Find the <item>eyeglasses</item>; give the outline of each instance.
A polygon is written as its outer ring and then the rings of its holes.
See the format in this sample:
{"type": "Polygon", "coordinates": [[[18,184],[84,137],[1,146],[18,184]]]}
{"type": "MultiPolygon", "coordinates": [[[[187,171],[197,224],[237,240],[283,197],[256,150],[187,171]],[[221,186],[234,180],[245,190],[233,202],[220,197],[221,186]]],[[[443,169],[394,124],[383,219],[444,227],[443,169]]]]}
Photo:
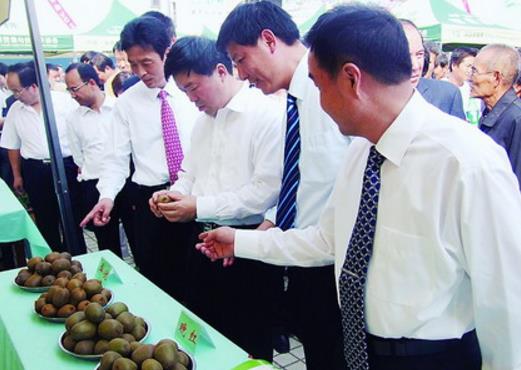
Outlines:
{"type": "Polygon", "coordinates": [[[11,90],[12,93],[15,98],[17,98],[22,95],[22,93],[28,88],[26,87],[22,87],[22,88],[15,90],[11,90]]]}
{"type": "Polygon", "coordinates": [[[66,89],[68,92],[72,94],[72,93],[76,93],[83,87],[88,84],[88,81],[80,85],[75,87],[71,87],[66,89]]]}
{"type": "Polygon", "coordinates": [[[493,73],[496,71],[479,72],[473,65],[471,68],[471,72],[470,74],[471,76],[476,75],[484,75],[493,73]]]}

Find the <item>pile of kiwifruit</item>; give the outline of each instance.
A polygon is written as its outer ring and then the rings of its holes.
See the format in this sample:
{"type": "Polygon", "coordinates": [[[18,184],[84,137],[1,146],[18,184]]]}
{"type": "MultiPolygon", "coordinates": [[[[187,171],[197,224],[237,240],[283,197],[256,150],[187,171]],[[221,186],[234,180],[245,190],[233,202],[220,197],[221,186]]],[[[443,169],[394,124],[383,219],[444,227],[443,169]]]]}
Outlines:
{"type": "Polygon", "coordinates": [[[76,260],[72,260],[71,254],[67,252],[57,253],[59,252],[52,252],[43,258],[38,256],[30,259],[27,264],[27,268],[21,269],[15,279],[16,285],[32,288],[41,287],[45,287],[53,285],[55,281],[61,278],[71,279],[74,275],[83,271],[81,263],[76,260]]]}
{"type": "Polygon", "coordinates": [[[93,279],[86,280],[86,275],[81,272],[76,274],[69,280],[64,277],[56,279],[52,286],[35,301],[35,311],[43,316],[51,318],[55,317],[64,318],[68,317],[78,311],[84,311],[89,303],[94,302],[98,303],[103,307],[110,301],[112,294],[110,290],[103,288],[102,284],[99,280],[93,279]]]}
{"type": "Polygon", "coordinates": [[[64,348],[79,355],[100,355],[110,350],[120,353],[126,353],[130,351],[130,347],[132,343],[137,343],[146,336],[148,328],[143,318],[136,316],[129,312],[127,305],[121,302],[117,302],[109,306],[105,309],[98,303],[94,302],[87,305],[84,311],[79,311],[71,315],[65,322],[66,332],[62,337],[61,341],[64,348]]]}
{"type": "Polygon", "coordinates": [[[125,352],[107,351],[102,357],[99,366],[96,370],[193,370],[193,364],[187,354],[179,350],[176,342],[170,339],[164,339],[155,344],[135,344],[130,346],[130,350],[125,352]]]}

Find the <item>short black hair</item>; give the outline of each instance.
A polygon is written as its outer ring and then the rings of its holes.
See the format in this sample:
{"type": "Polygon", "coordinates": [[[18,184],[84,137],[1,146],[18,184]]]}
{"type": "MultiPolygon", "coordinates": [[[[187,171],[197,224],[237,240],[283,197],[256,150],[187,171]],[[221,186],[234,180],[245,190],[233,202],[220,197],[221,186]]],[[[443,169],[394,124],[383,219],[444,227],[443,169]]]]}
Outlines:
{"type": "Polygon", "coordinates": [[[288,45],[293,45],[296,41],[300,39],[300,34],[296,24],[285,10],[269,1],[264,0],[253,3],[247,3],[236,6],[224,21],[220,29],[217,41],[217,47],[223,51],[232,43],[249,46],[256,45],[261,33],[264,29],[268,29],[272,31],[274,35],[288,45]]]}
{"type": "Polygon", "coordinates": [[[166,29],[171,40],[172,39],[176,36],[175,26],[171,18],[162,13],[158,11],[151,10],[144,13],[142,16],[147,16],[155,18],[161,22],[166,29]]]}
{"type": "Polygon", "coordinates": [[[80,60],[81,63],[91,63],[92,58],[97,54],[99,53],[95,51],[88,51],[81,55],[80,60]]]}
{"type": "Polygon", "coordinates": [[[21,86],[25,88],[25,87],[29,87],[33,85],[33,84],[38,86],[37,78],[35,70],[35,66],[33,60],[28,62],[22,62],[11,65],[8,68],[8,73],[16,73],[20,81],[21,86]]]}
{"type": "Polygon", "coordinates": [[[342,65],[348,62],[352,62],[380,82],[389,85],[394,85],[410,79],[412,67],[408,44],[402,25],[396,18],[383,8],[356,4],[338,6],[321,15],[307,35],[306,39],[320,67],[326,71],[332,76],[336,76],[342,65]]]}
{"type": "Polygon", "coordinates": [[[447,66],[449,62],[449,60],[447,54],[443,52],[441,52],[436,58],[435,63],[435,67],[439,66],[443,68],[447,66]]]}
{"type": "Polygon", "coordinates": [[[111,69],[115,69],[115,66],[113,60],[106,55],[102,53],[98,53],[91,59],[91,63],[90,64],[97,68],[100,71],[104,71],[108,67],[111,69]]]}
{"type": "Polygon", "coordinates": [[[454,65],[459,66],[465,58],[470,56],[474,57],[478,54],[478,50],[477,48],[469,47],[461,47],[453,50],[451,54],[450,63],[450,68],[451,72],[454,65]]]}
{"type": "Polygon", "coordinates": [[[50,73],[48,72],[52,70],[55,71],[59,71],[59,66],[55,64],[49,63],[47,63],[45,64],[47,73],[50,73]]]}
{"type": "Polygon", "coordinates": [[[129,72],[122,71],[117,73],[111,83],[111,86],[115,95],[118,96],[122,94],[125,90],[124,86],[124,82],[128,80],[133,75],[129,72]]]}
{"type": "Polygon", "coordinates": [[[178,39],[171,49],[167,57],[165,64],[165,77],[174,76],[181,72],[189,73],[194,72],[200,75],[210,76],[214,71],[216,66],[220,63],[224,65],[231,75],[233,72],[232,62],[227,53],[216,48],[216,42],[205,37],[193,36],[188,36],[178,39]]]}
{"type": "Polygon", "coordinates": [[[134,46],[139,46],[145,49],[152,49],[163,59],[167,50],[171,45],[172,39],[161,21],[154,17],[148,16],[141,16],[132,20],[125,25],[120,35],[121,43],[123,50],[127,51],[134,46]]]}
{"type": "Polygon", "coordinates": [[[101,86],[101,84],[97,73],[93,66],[89,64],[81,63],[72,63],[72,64],[68,66],[65,72],[65,73],[69,73],[70,71],[77,70],[82,82],[87,82],[91,79],[95,81],[98,86],[101,86]]]}
{"type": "Polygon", "coordinates": [[[0,62],[0,75],[5,76],[7,74],[8,70],[8,66],[4,63],[0,62]]]}
{"type": "Polygon", "coordinates": [[[119,39],[114,45],[112,49],[112,52],[115,53],[117,51],[123,51],[121,44],[121,42],[119,39]]]}

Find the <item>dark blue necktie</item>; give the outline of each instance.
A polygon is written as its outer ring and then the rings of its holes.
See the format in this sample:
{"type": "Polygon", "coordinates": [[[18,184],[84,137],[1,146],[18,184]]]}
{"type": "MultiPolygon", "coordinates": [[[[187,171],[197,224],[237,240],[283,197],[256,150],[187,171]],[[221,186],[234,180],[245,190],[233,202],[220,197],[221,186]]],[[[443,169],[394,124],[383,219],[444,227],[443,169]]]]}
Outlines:
{"type": "Polygon", "coordinates": [[[296,103],[296,98],[288,93],[287,102],[287,127],[285,141],[284,160],[284,164],[281,189],[277,206],[276,226],[283,230],[286,230],[294,227],[296,215],[296,196],[300,178],[299,166],[300,148],[299,117],[298,111],[296,103]]]}
{"type": "Polygon", "coordinates": [[[339,279],[342,321],[344,340],[344,353],[348,369],[357,370],[369,370],[366,338],[364,308],[364,297],[368,266],[372,253],[376,224],[380,185],[380,168],[385,159],[373,146],[370,150],[365,171],[358,213],[346,254],[345,261],[339,279]]]}

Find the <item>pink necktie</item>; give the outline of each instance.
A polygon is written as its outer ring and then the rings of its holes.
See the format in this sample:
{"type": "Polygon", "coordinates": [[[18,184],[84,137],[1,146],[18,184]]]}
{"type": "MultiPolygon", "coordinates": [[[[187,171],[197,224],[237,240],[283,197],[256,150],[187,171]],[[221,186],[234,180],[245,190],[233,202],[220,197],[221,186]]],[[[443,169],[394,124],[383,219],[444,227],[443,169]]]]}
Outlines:
{"type": "Polygon", "coordinates": [[[178,172],[181,168],[181,164],[184,157],[173,111],[167,100],[168,93],[164,90],[159,91],[159,97],[161,100],[161,118],[163,135],[166,157],[168,167],[170,182],[173,184],[178,178],[178,172]]]}

